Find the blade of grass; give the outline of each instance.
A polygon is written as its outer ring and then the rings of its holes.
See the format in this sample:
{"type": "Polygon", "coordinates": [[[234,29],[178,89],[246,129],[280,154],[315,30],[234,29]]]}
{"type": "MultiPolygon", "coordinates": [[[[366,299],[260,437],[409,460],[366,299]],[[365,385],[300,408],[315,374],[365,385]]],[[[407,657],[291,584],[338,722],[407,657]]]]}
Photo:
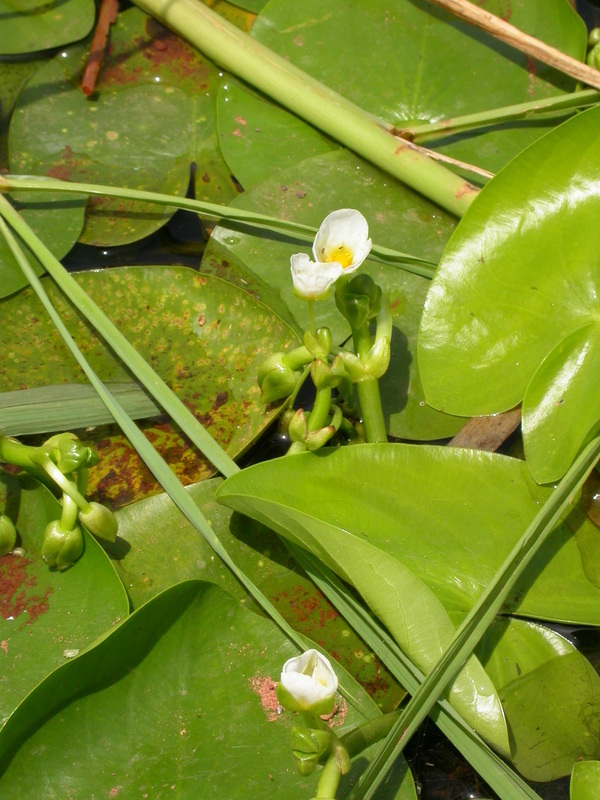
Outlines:
{"type": "MultiPolygon", "coordinates": [[[[112,422],[112,418],[92,387],[86,384],[64,384],[52,386],[43,387],[0,393],[0,428],[6,436],[20,436],[100,425],[112,422]]],[[[135,381],[127,383],[106,383],[107,387],[132,419],[138,419],[158,416],[162,411],[135,381]]]]}
{"type": "Polygon", "coordinates": [[[587,445],[539,511],[457,631],[449,646],[407,705],[399,719],[350,794],[347,800],[367,800],[372,797],[396,759],[418,726],[431,710],[446,687],[472,652],[481,637],[491,623],[525,569],[561,519],[572,499],[600,458],[600,437],[596,437],[587,445]]]}
{"type": "MultiPolygon", "coordinates": [[[[336,575],[310,553],[286,541],[286,546],[311,579],[408,692],[414,696],[425,676],[403,653],[388,632],[353,595],[336,575]]],[[[444,733],[478,773],[500,797],[506,800],[541,800],[538,794],[475,733],[444,698],[438,698],[438,704],[431,710],[431,717],[439,728],[444,733]]]]}
{"type": "MultiPolygon", "coordinates": [[[[160,193],[104,185],[70,182],[42,176],[0,175],[0,192],[24,190],[31,191],[48,191],[111,197],[144,201],[194,212],[213,219],[224,219],[234,224],[255,230],[287,234],[304,243],[312,244],[317,228],[307,225],[241,209],[160,193]]],[[[399,267],[407,271],[431,279],[435,273],[437,265],[425,259],[374,244],[369,257],[399,267]]]]}

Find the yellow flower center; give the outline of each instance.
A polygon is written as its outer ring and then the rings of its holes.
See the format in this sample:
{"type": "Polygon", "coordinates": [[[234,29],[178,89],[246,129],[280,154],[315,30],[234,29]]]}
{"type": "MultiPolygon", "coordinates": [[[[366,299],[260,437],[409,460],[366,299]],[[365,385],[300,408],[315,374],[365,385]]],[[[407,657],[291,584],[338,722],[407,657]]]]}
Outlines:
{"type": "Polygon", "coordinates": [[[320,252],[325,263],[336,262],[340,263],[343,269],[345,269],[353,263],[354,257],[353,251],[345,245],[342,244],[326,253],[324,247],[320,252]]]}

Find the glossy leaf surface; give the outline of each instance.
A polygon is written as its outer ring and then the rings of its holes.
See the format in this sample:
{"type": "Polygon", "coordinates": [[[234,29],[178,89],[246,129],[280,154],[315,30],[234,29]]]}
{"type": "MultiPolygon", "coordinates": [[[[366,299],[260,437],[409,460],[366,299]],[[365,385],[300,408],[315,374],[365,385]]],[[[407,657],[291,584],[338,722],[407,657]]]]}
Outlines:
{"type": "MultiPolygon", "coordinates": [[[[225,203],[236,194],[228,171],[219,153],[214,126],[214,99],[219,77],[217,68],[185,42],[135,8],[120,14],[111,31],[111,47],[103,65],[95,93],[88,98],[79,87],[88,49],[82,45],[64,50],[36,73],[19,96],[11,124],[9,138],[10,163],[12,172],[50,175],[54,177],[186,195],[192,162],[199,162],[196,198],[225,203]]],[[[81,240],[89,244],[114,245],[138,240],[160,227],[174,210],[131,201],[113,201],[100,197],[90,201],[86,227],[81,240]]]]}
{"type": "MultiPolygon", "coordinates": [[[[320,525],[351,537],[352,549],[358,553],[363,542],[401,561],[433,589],[457,624],[464,616],[552,490],[534,483],[524,462],[490,453],[441,447],[382,444],[323,450],[319,454],[289,457],[254,466],[229,479],[219,491],[217,499],[253,515],[259,508],[263,519],[286,520],[301,527],[306,522],[316,532],[320,525]]],[[[582,567],[580,552],[569,529],[563,524],[542,549],[508,601],[507,610],[535,618],[587,624],[600,624],[600,590],[587,579],[582,567]]],[[[578,529],[589,523],[578,516],[575,523],[578,529]]]]}
{"type": "Polygon", "coordinates": [[[60,517],[61,507],[48,489],[31,479],[21,479],[3,472],[0,476],[0,510],[12,519],[17,528],[19,553],[0,557],[0,678],[2,685],[0,696],[0,720],[4,721],[47,674],[64,663],[68,657],[85,648],[94,640],[129,613],[129,603],[122,585],[105,553],[96,541],[86,533],[84,554],[74,566],[63,572],[52,571],[41,558],[41,548],[44,529],[48,523],[60,517]]]}
{"type": "MultiPolygon", "coordinates": [[[[74,792],[128,796],[142,790],[154,798],[174,790],[181,799],[214,795],[245,799],[249,792],[261,797],[305,798],[316,786],[317,774],[304,779],[294,772],[289,747],[290,727],[297,723],[297,716],[285,711],[278,715],[274,690],[283,662],[297,652],[271,622],[242,608],[226,592],[195,580],[177,585],[138,610],[88,652],[70,662],[42,683],[0,734],[0,743],[5,760],[17,736],[23,737],[41,717],[40,709],[45,709],[49,718],[23,744],[0,779],[2,794],[45,800],[74,792]],[[81,746],[92,734],[95,746],[81,746]]],[[[340,698],[333,720],[337,733],[379,713],[364,691],[352,683],[353,705],[340,698]]],[[[404,765],[383,796],[415,800],[414,785],[404,765]]],[[[340,670],[340,681],[350,687],[350,679],[340,670]]],[[[343,782],[356,779],[356,767],[343,782]]]]}
{"type": "MultiPolygon", "coordinates": [[[[259,389],[255,379],[259,365],[273,349],[281,349],[295,342],[292,332],[277,317],[245,292],[213,276],[202,276],[187,267],[153,267],[120,268],[79,274],[76,279],[205,426],[232,456],[239,455],[273,418],[274,411],[266,411],[259,401],[259,389]]],[[[5,301],[0,308],[3,323],[0,332],[0,346],[7,356],[0,366],[0,376],[6,391],[34,386],[84,382],[84,376],[32,293],[27,291],[5,301]],[[36,360],[29,358],[34,347],[36,360]]],[[[90,474],[90,491],[117,506],[157,491],[157,484],[124,437],[113,428],[102,428],[81,435],[101,456],[101,466],[90,474]]],[[[50,282],[46,289],[97,374],[105,381],[125,381],[131,378],[123,364],[108,351],[103,342],[93,335],[77,310],[62,299],[50,282]]],[[[164,418],[141,426],[185,484],[210,475],[212,467],[164,418]]]]}
{"type": "Polygon", "coordinates": [[[585,761],[577,763],[573,768],[570,787],[570,800],[595,800],[600,790],[600,761],[595,760],[593,761],[585,761]]]}
{"type": "Polygon", "coordinates": [[[595,365],[598,331],[598,273],[597,222],[600,211],[600,157],[597,145],[598,108],[593,108],[564,124],[521,154],[481,192],[465,215],[447,247],[427,299],[420,332],[419,359],[428,403],[452,413],[469,415],[490,414],[510,408],[527,398],[524,408],[525,448],[533,475],[542,482],[558,479],[570,465],[572,454],[581,448],[597,419],[594,397],[598,394],[598,373],[595,365]]]}
{"type": "MultiPolygon", "coordinates": [[[[237,199],[235,205],[318,227],[326,215],[336,208],[357,208],[367,219],[372,241],[435,262],[454,227],[454,218],[348,152],[340,151],[310,158],[255,187],[237,199]]],[[[436,412],[425,405],[415,355],[417,333],[423,301],[430,281],[369,259],[361,268],[387,291],[393,316],[392,353],[391,365],[380,383],[384,410],[392,435],[408,438],[433,439],[453,435],[463,421],[436,412]]],[[[294,295],[290,273],[290,256],[297,252],[311,253],[312,243],[294,242],[283,236],[262,237],[219,225],[215,230],[203,258],[202,269],[230,276],[230,269],[239,281],[286,320],[303,330],[309,324],[307,303],[294,295]]],[[[330,327],[335,343],[341,344],[350,334],[349,326],[330,299],[315,303],[316,324],[330,327]]]]}

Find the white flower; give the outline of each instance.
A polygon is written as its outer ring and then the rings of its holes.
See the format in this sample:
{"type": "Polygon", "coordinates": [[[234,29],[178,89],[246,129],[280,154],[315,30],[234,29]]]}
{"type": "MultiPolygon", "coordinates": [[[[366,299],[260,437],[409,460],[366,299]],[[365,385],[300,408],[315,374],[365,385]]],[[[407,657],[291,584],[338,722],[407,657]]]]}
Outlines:
{"type": "Polygon", "coordinates": [[[280,683],[277,689],[277,695],[281,704],[289,710],[298,711],[313,711],[320,714],[331,713],[334,703],[334,696],[338,686],[338,679],[328,659],[313,648],[300,655],[285,662],[282,669],[280,683]]]}
{"type": "Polygon", "coordinates": [[[300,253],[291,256],[290,263],[293,284],[296,295],[307,300],[315,300],[324,297],[343,271],[342,265],[336,262],[326,263],[314,263],[307,254],[300,253]]]}
{"type": "Polygon", "coordinates": [[[369,254],[372,244],[368,234],[368,223],[364,217],[359,211],[352,209],[339,209],[329,214],[322,223],[315,237],[313,248],[314,259],[319,263],[328,263],[337,262],[345,272],[351,272],[357,269],[369,254]]]}

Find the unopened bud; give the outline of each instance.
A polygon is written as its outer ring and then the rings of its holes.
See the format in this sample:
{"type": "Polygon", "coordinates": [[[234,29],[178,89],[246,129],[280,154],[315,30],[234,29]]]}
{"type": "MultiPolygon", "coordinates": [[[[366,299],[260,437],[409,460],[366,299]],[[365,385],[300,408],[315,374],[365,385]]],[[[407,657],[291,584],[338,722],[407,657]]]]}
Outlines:
{"type": "Polygon", "coordinates": [[[15,547],[17,535],[15,527],[11,519],[6,514],[0,514],[0,556],[3,556],[10,552],[15,547]]]}
{"type": "Polygon", "coordinates": [[[42,557],[47,564],[60,570],[64,570],[70,566],[83,554],[84,544],[81,528],[77,526],[68,531],[62,528],[60,521],[56,520],[48,524],[45,529],[41,551],[42,557]]]}
{"type": "Polygon", "coordinates": [[[96,502],[90,502],[88,509],[84,511],[80,510],[78,516],[80,521],[91,533],[100,538],[110,542],[114,542],[118,531],[118,522],[113,512],[105,506],[96,502]]]}

